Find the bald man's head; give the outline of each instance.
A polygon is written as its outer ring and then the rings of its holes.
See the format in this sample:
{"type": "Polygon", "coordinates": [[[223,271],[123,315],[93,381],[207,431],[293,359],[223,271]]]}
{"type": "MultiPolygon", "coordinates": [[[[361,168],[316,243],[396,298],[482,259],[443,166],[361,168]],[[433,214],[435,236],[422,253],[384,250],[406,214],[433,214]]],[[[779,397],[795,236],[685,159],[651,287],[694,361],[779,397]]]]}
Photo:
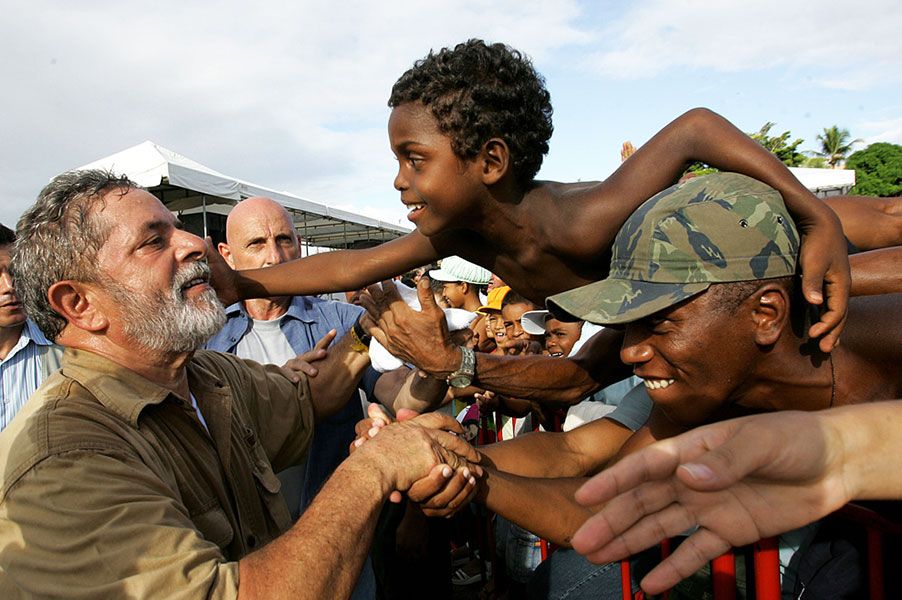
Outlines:
{"type": "Polygon", "coordinates": [[[300,257],[300,244],[293,226],[292,218],[284,207],[271,199],[263,197],[253,197],[240,202],[229,214],[226,225],[226,233],[227,243],[219,243],[219,250],[227,262],[234,268],[240,270],[269,266],[295,259],[300,257]]]}

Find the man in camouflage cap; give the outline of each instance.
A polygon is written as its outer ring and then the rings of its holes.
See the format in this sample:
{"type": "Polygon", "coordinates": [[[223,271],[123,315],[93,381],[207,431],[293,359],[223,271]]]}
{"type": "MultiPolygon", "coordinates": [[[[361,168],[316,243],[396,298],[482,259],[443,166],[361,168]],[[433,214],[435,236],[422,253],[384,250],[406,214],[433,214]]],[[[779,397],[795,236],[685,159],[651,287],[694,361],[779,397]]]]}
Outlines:
{"type": "Polygon", "coordinates": [[[712,284],[786,277],[795,273],[799,242],[798,234],[778,192],[758,181],[736,173],[721,173],[692,179],[662,191],[638,208],[621,228],[613,243],[610,276],[602,281],[550,297],[547,304],[555,311],[568,313],[592,322],[607,325],[632,322],[687,299],[709,288],[712,284]]]}

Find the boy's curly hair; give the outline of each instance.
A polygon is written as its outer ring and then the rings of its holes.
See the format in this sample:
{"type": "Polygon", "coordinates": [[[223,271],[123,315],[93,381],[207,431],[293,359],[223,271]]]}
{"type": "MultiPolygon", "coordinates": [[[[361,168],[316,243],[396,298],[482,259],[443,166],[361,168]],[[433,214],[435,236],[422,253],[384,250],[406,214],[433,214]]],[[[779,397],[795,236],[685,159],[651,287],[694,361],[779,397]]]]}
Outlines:
{"type": "Polygon", "coordinates": [[[431,109],[442,132],[450,138],[453,151],[462,159],[473,159],[488,139],[498,137],[506,141],[510,149],[513,173],[521,186],[529,183],[536,175],[548,150],[548,142],[553,131],[550,95],[545,88],[543,77],[536,72],[528,57],[502,43],[486,44],[483,40],[472,39],[453,47],[430,53],[402,75],[394,85],[388,104],[392,108],[408,102],[419,101],[431,109]]]}

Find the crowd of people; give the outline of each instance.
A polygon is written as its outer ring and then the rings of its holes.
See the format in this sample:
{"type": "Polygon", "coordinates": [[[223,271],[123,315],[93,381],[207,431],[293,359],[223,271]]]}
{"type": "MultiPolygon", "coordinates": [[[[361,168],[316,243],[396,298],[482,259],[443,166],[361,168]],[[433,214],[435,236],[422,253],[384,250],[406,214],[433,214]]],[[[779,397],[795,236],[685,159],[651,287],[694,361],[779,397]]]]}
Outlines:
{"type": "Polygon", "coordinates": [[[224,240],[216,246],[188,232],[157,198],[121,174],[96,170],[64,172],[47,184],[13,230],[0,226],[0,593],[1,597],[443,598],[475,575],[453,563],[463,553],[483,580],[487,552],[497,552],[495,598],[619,598],[642,588],[653,594],[681,584],[696,598],[705,562],[731,548],[782,533],[784,591],[804,589],[819,570],[796,567],[830,536],[817,521],[853,499],[900,499],[902,487],[891,453],[902,443],[895,423],[902,399],[902,205],[895,199],[812,196],[776,158],[720,116],[701,108],[684,113],[636,151],[606,181],[569,184],[535,180],[552,132],[550,95],[526,56],[504,45],[473,40],[427,55],[397,80],[390,97],[389,140],[400,165],[394,182],[416,231],[374,248],[301,256],[301,244],[287,210],[269,198],[244,199],[229,213],[224,240]],[[472,531],[491,516],[495,545],[477,543],[472,531]],[[722,170],[710,176],[683,177],[692,160],[722,170]],[[667,536],[681,541],[663,561],[655,545],[667,536]],[[631,590],[622,590],[621,560],[632,564],[631,590]],[[320,294],[344,291],[349,302],[323,300],[320,294]],[[407,275],[412,289],[392,280],[407,275]]]}

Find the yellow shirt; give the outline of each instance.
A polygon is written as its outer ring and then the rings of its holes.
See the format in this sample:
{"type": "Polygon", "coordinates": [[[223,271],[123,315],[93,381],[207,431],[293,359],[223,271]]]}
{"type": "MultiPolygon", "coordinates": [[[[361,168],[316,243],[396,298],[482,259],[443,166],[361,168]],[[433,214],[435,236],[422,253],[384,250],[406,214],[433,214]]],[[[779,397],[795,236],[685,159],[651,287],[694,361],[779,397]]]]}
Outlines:
{"type": "Polygon", "coordinates": [[[311,439],[314,420],[307,379],[293,385],[276,368],[209,351],[198,351],[187,366],[190,387],[210,432],[200,423],[191,402],[94,353],[66,349],[61,370],[48,379],[0,437],[0,597],[129,598],[236,598],[239,558],[271,541],[291,526],[288,510],[279,493],[280,483],[273,471],[302,462],[311,439]]]}

